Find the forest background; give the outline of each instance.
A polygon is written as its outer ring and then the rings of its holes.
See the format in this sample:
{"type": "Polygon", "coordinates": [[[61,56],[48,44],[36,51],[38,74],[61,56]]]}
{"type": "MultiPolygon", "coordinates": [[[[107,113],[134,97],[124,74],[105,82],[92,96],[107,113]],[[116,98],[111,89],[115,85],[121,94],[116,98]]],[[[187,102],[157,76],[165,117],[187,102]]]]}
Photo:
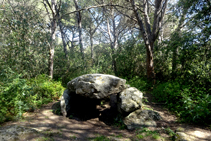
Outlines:
{"type": "Polygon", "coordinates": [[[211,125],[211,69],[211,40],[211,4],[210,0],[177,0],[179,1],[170,0],[72,0],[0,0],[0,7],[0,107],[0,123],[22,117],[23,112],[33,110],[40,107],[41,105],[57,99],[61,96],[66,86],[67,82],[76,77],[84,74],[93,73],[111,74],[126,79],[129,84],[137,88],[141,91],[147,91],[152,93],[156,101],[163,103],[183,121],[211,125]]]}

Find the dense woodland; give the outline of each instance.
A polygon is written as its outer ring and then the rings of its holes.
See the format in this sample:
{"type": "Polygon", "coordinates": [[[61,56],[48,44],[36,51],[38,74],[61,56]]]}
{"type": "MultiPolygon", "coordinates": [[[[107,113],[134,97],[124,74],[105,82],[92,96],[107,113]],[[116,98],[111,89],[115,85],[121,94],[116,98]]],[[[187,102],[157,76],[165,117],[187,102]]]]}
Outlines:
{"type": "Polygon", "coordinates": [[[96,73],[111,74],[126,79],[128,83],[142,91],[146,91],[152,93],[158,103],[162,103],[178,116],[180,117],[181,121],[198,123],[207,125],[211,125],[211,42],[211,0],[95,0],[0,0],[0,7],[0,108],[0,123],[17,118],[21,117],[23,112],[28,111],[32,111],[44,104],[57,99],[62,95],[68,81],[78,76],[89,73],[96,73]]]}

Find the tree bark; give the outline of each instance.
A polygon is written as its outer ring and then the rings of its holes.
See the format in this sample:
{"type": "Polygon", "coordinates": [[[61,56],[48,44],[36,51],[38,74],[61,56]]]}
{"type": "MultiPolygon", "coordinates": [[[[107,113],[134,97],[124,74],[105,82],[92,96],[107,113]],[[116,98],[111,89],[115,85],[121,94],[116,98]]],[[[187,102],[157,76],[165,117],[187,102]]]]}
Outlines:
{"type": "MultiPolygon", "coordinates": [[[[82,32],[81,17],[81,13],[79,12],[78,11],[76,15],[77,17],[78,26],[79,36],[79,41],[80,49],[83,62],[84,60],[83,45],[82,42],[82,32]]],[[[74,0],[76,10],[79,10],[78,1],[76,0],[74,0]]]]}
{"type": "MultiPolygon", "coordinates": [[[[150,34],[149,32],[151,32],[150,28],[147,28],[148,32],[148,34],[146,31],[140,15],[135,4],[134,0],[131,0],[131,2],[136,18],[138,22],[138,26],[139,25],[142,37],[144,40],[146,51],[147,56],[146,61],[147,78],[150,79],[155,79],[154,65],[153,56],[153,46],[154,42],[153,44],[152,42],[150,46],[150,42],[149,38],[150,34]]],[[[147,19],[149,18],[144,18],[146,19],[145,21],[147,22],[148,20],[147,19]]],[[[150,26],[149,22],[148,25],[149,26],[150,26]]],[[[146,15],[144,16],[146,17],[146,15]]]]}
{"type": "Polygon", "coordinates": [[[91,52],[92,66],[94,65],[95,59],[94,61],[93,50],[94,47],[93,42],[93,37],[96,31],[102,22],[103,21],[102,18],[100,22],[99,19],[101,18],[98,18],[102,16],[98,16],[96,19],[95,17],[89,9],[89,13],[90,13],[97,24],[96,27],[92,28],[92,24],[89,24],[89,27],[90,31],[89,29],[90,40],[91,52]]]}
{"type": "Polygon", "coordinates": [[[144,16],[143,20],[142,17],[140,15],[137,7],[134,0],[130,0],[133,10],[139,26],[141,34],[145,44],[147,58],[146,56],[146,62],[147,78],[150,80],[154,80],[154,84],[155,83],[156,75],[154,71],[154,65],[153,54],[154,44],[158,37],[162,23],[166,8],[167,2],[169,0],[156,0],[154,1],[155,5],[154,4],[155,10],[154,15],[153,24],[150,23],[149,12],[149,5],[148,0],[143,0],[143,10],[142,12],[144,16]],[[144,20],[144,24],[143,22],[144,20]]]}
{"type": "Polygon", "coordinates": [[[53,15],[53,18],[51,22],[51,39],[50,43],[49,58],[49,75],[52,80],[53,78],[53,71],[54,57],[55,41],[55,34],[57,25],[56,16],[57,16],[56,11],[56,0],[51,0],[51,7],[53,15]]]}
{"type": "Polygon", "coordinates": [[[64,52],[65,54],[65,58],[69,59],[68,58],[67,47],[65,41],[65,34],[63,30],[61,20],[59,20],[59,26],[62,39],[64,52]]]}
{"type": "Polygon", "coordinates": [[[114,11],[112,8],[110,13],[111,15],[111,17],[113,28],[111,32],[109,20],[107,17],[107,28],[108,32],[107,32],[109,36],[111,48],[112,52],[111,51],[112,66],[113,70],[115,75],[117,75],[117,71],[116,62],[115,57],[114,59],[115,49],[116,49],[118,45],[117,44],[117,40],[116,25],[114,15],[114,11]]]}
{"type": "Polygon", "coordinates": [[[90,33],[90,39],[91,49],[91,53],[92,65],[92,67],[94,63],[93,50],[93,35],[94,34],[90,33]]]}

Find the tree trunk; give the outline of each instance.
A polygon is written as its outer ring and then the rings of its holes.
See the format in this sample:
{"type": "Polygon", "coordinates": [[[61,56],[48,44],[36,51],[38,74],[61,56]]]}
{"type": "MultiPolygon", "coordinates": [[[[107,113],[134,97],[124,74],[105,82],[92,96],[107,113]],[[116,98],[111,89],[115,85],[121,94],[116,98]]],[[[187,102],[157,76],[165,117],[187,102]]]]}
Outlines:
{"type": "Polygon", "coordinates": [[[161,26],[160,33],[158,39],[158,44],[161,44],[163,40],[164,27],[165,26],[161,26]]]}
{"type": "Polygon", "coordinates": [[[112,53],[111,57],[112,61],[112,67],[115,75],[117,75],[117,72],[116,61],[114,57],[115,51],[115,43],[113,43],[115,42],[111,43],[111,47],[112,53]]]}
{"type": "Polygon", "coordinates": [[[65,35],[63,31],[62,26],[61,20],[59,20],[59,23],[60,31],[62,39],[63,45],[65,56],[65,58],[68,58],[67,47],[66,46],[65,39],[65,35]]]}
{"type": "Polygon", "coordinates": [[[75,44],[74,46],[75,33],[76,32],[72,31],[72,35],[71,46],[70,45],[69,49],[74,55],[74,50],[75,44]]]}
{"type": "Polygon", "coordinates": [[[91,32],[90,36],[90,40],[91,48],[91,53],[92,65],[92,67],[94,63],[93,50],[93,36],[91,32]]]}
{"type": "Polygon", "coordinates": [[[149,3],[147,0],[143,0],[143,6],[142,4],[143,10],[142,9],[143,17],[140,16],[138,9],[135,3],[135,0],[130,0],[133,10],[139,26],[141,34],[145,44],[147,57],[146,59],[147,77],[150,80],[154,80],[154,84],[156,76],[155,78],[153,55],[153,50],[154,44],[157,39],[161,28],[162,28],[162,24],[163,18],[165,14],[167,4],[168,0],[154,0],[154,9],[155,7],[154,13],[153,24],[151,24],[150,16],[148,16],[152,13],[149,13],[149,3]],[[144,20],[144,24],[143,22],[144,20]]]}
{"type": "Polygon", "coordinates": [[[148,46],[150,45],[146,45],[146,50],[147,54],[146,63],[147,74],[147,78],[150,80],[154,80],[155,82],[155,76],[154,67],[153,52],[152,47],[148,46]],[[150,49],[151,48],[151,51],[150,49]]]}
{"type": "Polygon", "coordinates": [[[112,55],[111,53],[112,64],[112,67],[115,75],[117,75],[117,71],[116,62],[114,55],[115,55],[115,51],[118,45],[117,43],[117,39],[116,26],[114,14],[114,9],[111,9],[111,13],[109,14],[111,14],[112,26],[113,28],[111,32],[109,21],[108,17],[107,20],[107,27],[110,40],[111,44],[111,48],[112,52],[111,51],[112,55]]]}
{"type": "MultiPolygon", "coordinates": [[[[131,0],[131,2],[136,18],[138,21],[138,25],[139,25],[142,37],[144,40],[145,45],[146,49],[147,58],[146,59],[146,64],[147,74],[147,78],[150,80],[155,80],[154,64],[153,61],[153,48],[154,42],[150,42],[152,43],[150,44],[149,34],[151,33],[149,33],[148,34],[144,28],[144,25],[140,16],[133,0],[131,0]]],[[[150,28],[147,30],[149,31],[150,32],[152,31],[150,31],[149,30],[150,30],[150,28]]],[[[149,24],[148,26],[150,26],[149,24]]]]}
{"type": "MultiPolygon", "coordinates": [[[[84,60],[83,45],[82,42],[82,32],[81,17],[81,13],[79,12],[78,11],[76,15],[77,15],[78,28],[79,34],[79,41],[80,49],[83,62],[84,60]]],[[[77,0],[74,0],[76,10],[79,10],[79,8],[77,0]]]]}
{"type": "MultiPolygon", "coordinates": [[[[49,58],[49,75],[52,80],[53,78],[53,69],[54,57],[55,41],[55,35],[57,24],[56,18],[56,14],[54,14],[53,19],[51,23],[51,39],[50,43],[49,58]]],[[[53,12],[56,12],[56,0],[53,0],[51,1],[52,7],[53,12]]]]}

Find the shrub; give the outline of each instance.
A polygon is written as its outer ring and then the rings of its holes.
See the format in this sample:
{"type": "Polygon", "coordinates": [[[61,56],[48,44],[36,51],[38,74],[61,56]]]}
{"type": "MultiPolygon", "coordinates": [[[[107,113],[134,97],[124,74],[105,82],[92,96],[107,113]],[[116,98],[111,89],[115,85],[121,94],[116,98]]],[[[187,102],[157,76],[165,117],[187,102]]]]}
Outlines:
{"type": "Polygon", "coordinates": [[[206,89],[200,88],[196,88],[198,87],[192,88],[191,86],[187,85],[181,85],[179,82],[175,81],[173,82],[167,82],[159,84],[153,91],[153,94],[156,100],[160,102],[165,102],[168,108],[179,116],[180,116],[183,121],[193,122],[198,123],[207,123],[209,124],[211,120],[211,110],[210,112],[211,106],[211,96],[207,93],[206,89]]]}
{"type": "Polygon", "coordinates": [[[40,75],[28,81],[29,85],[31,85],[32,89],[32,92],[30,97],[31,101],[32,104],[33,102],[33,106],[39,107],[43,104],[45,104],[51,102],[53,100],[57,100],[62,94],[64,90],[64,88],[61,83],[62,82],[57,82],[52,80],[46,75],[40,75]]]}
{"type": "Polygon", "coordinates": [[[23,111],[27,110],[29,107],[29,103],[27,102],[27,98],[30,94],[31,87],[27,85],[27,81],[25,79],[21,79],[21,75],[18,74],[14,72],[9,68],[2,70],[0,74],[0,108],[0,122],[4,122],[4,121],[13,119],[14,116],[19,117],[22,115],[23,111]]]}
{"type": "Polygon", "coordinates": [[[21,117],[23,112],[34,109],[34,108],[39,107],[43,104],[45,104],[57,99],[62,95],[64,88],[61,84],[60,82],[56,82],[52,80],[51,80],[46,76],[45,75],[41,75],[33,79],[27,81],[27,80],[22,78],[21,74],[18,74],[9,68],[1,70],[0,77],[0,123],[5,121],[14,119],[15,116],[15,118],[19,118],[21,117]]]}
{"type": "Polygon", "coordinates": [[[137,75],[136,77],[134,77],[128,81],[128,84],[132,87],[134,87],[140,90],[141,91],[146,91],[147,90],[152,86],[148,84],[146,79],[138,77],[137,75]]]}

